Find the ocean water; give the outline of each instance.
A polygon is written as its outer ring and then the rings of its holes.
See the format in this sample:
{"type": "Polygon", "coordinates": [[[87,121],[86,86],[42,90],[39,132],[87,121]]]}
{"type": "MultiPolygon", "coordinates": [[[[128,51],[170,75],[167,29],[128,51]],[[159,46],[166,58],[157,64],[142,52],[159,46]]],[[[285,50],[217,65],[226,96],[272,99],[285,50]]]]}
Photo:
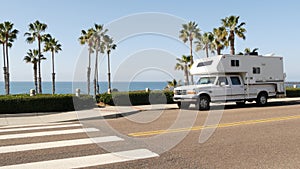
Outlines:
{"type": "MultiPolygon", "coordinates": [[[[112,89],[118,89],[118,91],[128,91],[145,90],[147,87],[151,90],[162,90],[167,86],[167,82],[113,82],[112,85],[112,89]]],[[[75,93],[75,91],[78,87],[80,89],[82,93],[87,93],[87,83],[83,82],[56,82],[56,94],[68,94],[75,93]]],[[[30,89],[34,89],[35,87],[33,82],[11,82],[10,85],[11,94],[22,94],[29,93],[30,89]]],[[[43,82],[42,85],[42,89],[44,94],[48,93],[52,93],[52,82],[43,82]]],[[[101,93],[103,93],[107,91],[108,86],[107,82],[99,82],[100,92],[101,93]]],[[[6,94],[5,93],[5,89],[4,82],[0,82],[0,95],[6,94]]],[[[93,92],[93,85],[91,82],[91,95],[93,92]]]]}

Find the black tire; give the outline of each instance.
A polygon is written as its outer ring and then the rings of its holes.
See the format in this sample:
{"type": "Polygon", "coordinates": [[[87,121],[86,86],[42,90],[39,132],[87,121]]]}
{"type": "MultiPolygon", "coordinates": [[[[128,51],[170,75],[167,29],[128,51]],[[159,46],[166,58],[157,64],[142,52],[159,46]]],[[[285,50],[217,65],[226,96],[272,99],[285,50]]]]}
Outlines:
{"type": "Polygon", "coordinates": [[[199,100],[197,104],[198,109],[201,110],[209,110],[210,108],[210,100],[208,96],[200,96],[199,100]]]}
{"type": "Polygon", "coordinates": [[[181,102],[177,102],[177,105],[180,110],[181,108],[181,102]]]}
{"type": "Polygon", "coordinates": [[[266,105],[268,100],[268,97],[267,93],[263,92],[264,93],[260,93],[257,98],[256,101],[257,105],[262,106],[266,105]]]}
{"type": "Polygon", "coordinates": [[[190,105],[190,103],[181,102],[177,102],[177,105],[179,109],[188,109],[190,105]]]}

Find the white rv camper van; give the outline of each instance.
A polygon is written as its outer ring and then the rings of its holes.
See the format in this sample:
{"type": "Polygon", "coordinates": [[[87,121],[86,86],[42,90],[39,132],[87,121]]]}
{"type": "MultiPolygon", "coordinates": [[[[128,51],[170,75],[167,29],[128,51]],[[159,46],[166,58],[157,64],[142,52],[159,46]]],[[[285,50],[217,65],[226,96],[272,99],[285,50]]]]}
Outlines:
{"type": "Polygon", "coordinates": [[[212,57],[199,59],[195,61],[190,70],[190,73],[195,76],[199,76],[199,79],[195,85],[181,86],[174,89],[174,100],[180,108],[187,108],[191,104],[195,104],[199,110],[206,110],[210,109],[210,102],[227,102],[232,101],[238,104],[245,104],[246,100],[250,102],[255,101],[259,105],[266,105],[269,97],[281,97],[285,96],[285,89],[284,85],[285,75],[283,71],[283,57],[267,56],[239,55],[219,55],[212,57]]]}

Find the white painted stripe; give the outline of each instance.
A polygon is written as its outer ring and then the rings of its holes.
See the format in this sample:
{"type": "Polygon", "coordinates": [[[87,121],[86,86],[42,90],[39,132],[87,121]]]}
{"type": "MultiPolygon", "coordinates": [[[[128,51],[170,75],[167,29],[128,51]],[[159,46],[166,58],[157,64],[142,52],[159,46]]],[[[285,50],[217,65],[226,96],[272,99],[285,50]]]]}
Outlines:
{"type": "Polygon", "coordinates": [[[0,129],[12,128],[23,127],[27,127],[42,126],[50,126],[64,124],[77,124],[73,122],[56,123],[45,123],[47,122],[43,123],[30,124],[20,125],[9,125],[1,126],[0,129]]]}
{"type": "Polygon", "coordinates": [[[96,143],[100,143],[117,141],[121,141],[125,140],[121,138],[116,136],[107,136],[105,137],[86,138],[84,139],[66,140],[50,142],[36,143],[29,144],[15,145],[0,147],[0,153],[7,153],[23,151],[36,150],[51,148],[56,148],[60,147],[73,146],[83,145],[96,143]]]}
{"type": "Polygon", "coordinates": [[[94,128],[81,128],[79,129],[70,129],[66,130],[50,131],[38,132],[30,133],[14,134],[4,135],[0,135],[0,140],[9,139],[21,138],[34,137],[42,136],[57,135],[72,134],[77,133],[90,132],[99,131],[98,129],[94,128]]]}
{"type": "Polygon", "coordinates": [[[83,126],[80,124],[68,124],[64,125],[60,125],[44,126],[31,127],[19,128],[14,128],[2,129],[1,128],[0,133],[7,132],[20,131],[33,130],[48,129],[64,128],[70,127],[74,127],[83,126]]]}
{"type": "Polygon", "coordinates": [[[73,158],[59,159],[47,161],[43,161],[30,163],[20,164],[0,167],[0,169],[22,169],[26,168],[35,169],[54,169],[52,168],[59,169],[81,168],[86,167],[95,166],[114,163],[142,159],[154,157],[158,157],[159,155],[150,151],[146,149],[135,149],[137,150],[132,150],[119,152],[88,156],[78,157],[73,158]]]}

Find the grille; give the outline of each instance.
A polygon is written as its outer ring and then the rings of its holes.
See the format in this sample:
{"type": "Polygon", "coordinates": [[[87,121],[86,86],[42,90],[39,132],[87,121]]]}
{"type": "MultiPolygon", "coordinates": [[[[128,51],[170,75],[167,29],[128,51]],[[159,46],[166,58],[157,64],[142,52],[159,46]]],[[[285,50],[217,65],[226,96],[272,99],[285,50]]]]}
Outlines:
{"type": "Polygon", "coordinates": [[[186,90],[175,90],[175,95],[186,95],[186,90]]]}

